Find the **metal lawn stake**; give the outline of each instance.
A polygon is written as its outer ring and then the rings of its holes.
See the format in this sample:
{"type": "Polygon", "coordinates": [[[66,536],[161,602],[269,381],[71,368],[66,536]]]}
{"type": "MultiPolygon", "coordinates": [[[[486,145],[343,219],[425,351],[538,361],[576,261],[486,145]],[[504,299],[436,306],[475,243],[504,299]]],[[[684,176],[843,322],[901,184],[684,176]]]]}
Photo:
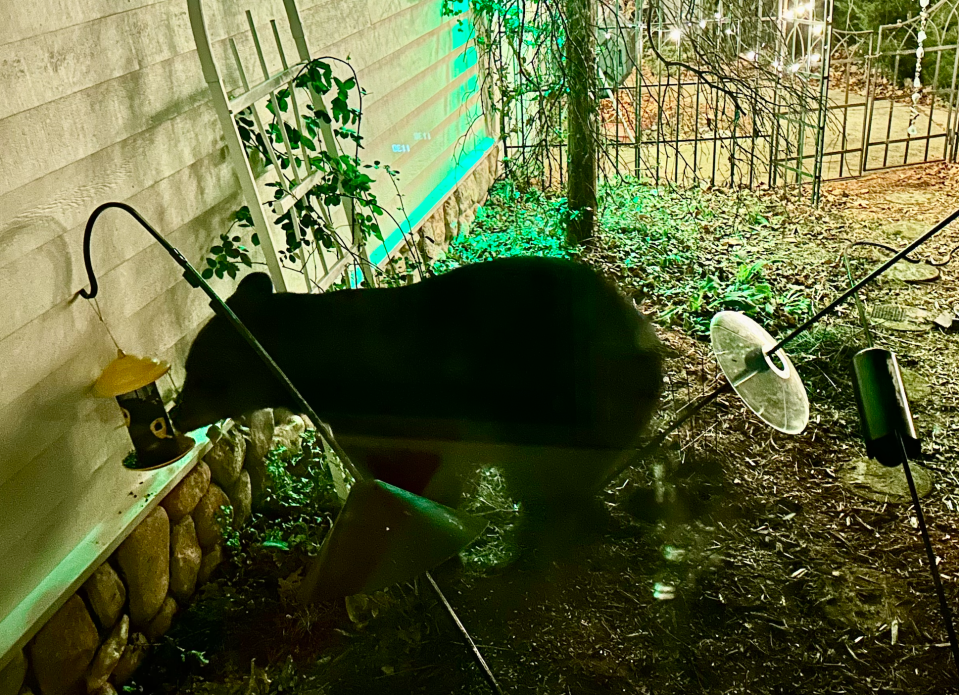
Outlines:
{"type": "Polygon", "coordinates": [[[300,597],[304,602],[370,592],[426,574],[429,584],[461,634],[483,675],[495,693],[503,692],[474,642],[428,571],[455,554],[479,536],[488,524],[437,503],[374,479],[367,473],[357,468],[335,440],[331,429],[317,414],[255,337],[178,250],[163,237],[130,205],[118,202],[108,202],[96,207],[87,222],[83,241],[84,259],[91,290],[79,290],[82,297],[92,300],[99,290],[92,266],[90,247],[93,226],[100,214],[111,207],[127,212],[158,241],[184,270],[183,276],[191,286],[200,288],[211,298],[210,307],[234,327],[263,361],[321,433],[356,481],[321,550],[320,556],[304,582],[300,597]],[[350,568],[344,562],[355,562],[350,568]]]}
{"type": "MultiPolygon", "coordinates": [[[[737,312],[725,311],[714,315],[710,327],[711,345],[727,382],[694,403],[687,404],[677,418],[638,452],[638,456],[648,455],[662,444],[667,435],[722,393],[732,388],[754,413],[774,428],[788,434],[800,434],[808,422],[809,407],[805,389],[793,365],[782,348],[851,297],[855,297],[862,319],[864,315],[857,293],[959,217],[957,209],[902,250],[880,265],[821,310],[778,342],[753,320],[737,312]]],[[[920,453],[920,446],[896,358],[891,351],[870,346],[853,357],[854,387],[868,455],[887,467],[902,466],[912,499],[955,664],[959,672],[959,645],[950,610],[943,591],[938,569],[909,462],[920,453]]],[[[609,479],[620,473],[635,459],[636,455],[624,462],[609,479]]]]}

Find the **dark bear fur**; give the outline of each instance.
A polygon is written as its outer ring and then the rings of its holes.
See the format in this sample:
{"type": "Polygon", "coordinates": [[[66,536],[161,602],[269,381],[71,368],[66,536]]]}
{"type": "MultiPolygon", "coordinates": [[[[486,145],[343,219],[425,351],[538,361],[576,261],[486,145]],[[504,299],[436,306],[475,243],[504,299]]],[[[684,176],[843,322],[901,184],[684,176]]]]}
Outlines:
{"type": "MultiPolygon", "coordinates": [[[[657,404],[662,380],[660,344],[649,321],[592,269],[570,261],[532,257],[502,259],[468,266],[400,288],[343,290],[324,294],[274,294],[268,276],[258,272],[243,279],[228,304],[282,368],[356,462],[384,480],[446,503],[456,503],[465,472],[483,464],[500,464],[513,493],[529,507],[557,506],[593,495],[643,431],[657,404]]],[[[242,338],[223,318],[214,317],[200,332],[190,349],[176,423],[187,430],[263,407],[298,407],[242,338]]]]}

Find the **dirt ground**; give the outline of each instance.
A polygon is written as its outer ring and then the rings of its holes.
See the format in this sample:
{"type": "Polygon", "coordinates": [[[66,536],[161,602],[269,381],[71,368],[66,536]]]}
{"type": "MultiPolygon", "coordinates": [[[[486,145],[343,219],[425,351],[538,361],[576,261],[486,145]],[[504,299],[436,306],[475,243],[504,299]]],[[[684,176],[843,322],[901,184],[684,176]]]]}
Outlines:
{"type": "MultiPolygon", "coordinates": [[[[569,551],[545,565],[504,561],[491,568],[477,568],[469,559],[445,564],[434,573],[506,694],[623,693],[670,695],[683,693],[816,694],[862,693],[959,694],[959,676],[951,656],[911,504],[903,492],[876,495],[862,474],[863,449],[848,371],[851,355],[864,344],[855,307],[851,303],[809,340],[790,349],[812,402],[809,426],[797,437],[778,433],[751,414],[735,396],[726,394],[676,433],[656,457],[629,470],[603,495],[610,522],[590,535],[569,539],[569,551]]],[[[422,581],[346,602],[336,601],[305,612],[287,601],[295,564],[281,556],[257,581],[262,595],[221,620],[207,607],[203,632],[193,620],[194,643],[184,638],[145,668],[133,689],[148,692],[239,693],[491,693],[436,598],[422,581]]],[[[838,255],[850,240],[873,239],[899,247],[959,205],[959,168],[938,164],[825,185],[820,228],[786,223],[763,239],[770,256],[788,256],[809,272],[802,282],[819,308],[849,285],[838,255]]],[[[932,487],[923,504],[949,603],[959,610],[959,333],[929,328],[928,315],[915,332],[875,329],[876,343],[893,349],[909,373],[907,385],[923,450],[915,476],[932,487]]],[[[666,329],[661,334],[671,350],[665,419],[688,399],[706,391],[718,376],[707,344],[666,329]]],[[[959,262],[941,268],[940,279],[920,285],[885,279],[864,292],[865,305],[898,304],[937,314],[959,303],[959,262]]],[[[944,259],[959,242],[959,227],[952,227],[923,248],[919,255],[944,259]]],[[[859,247],[854,269],[860,276],[880,258],[880,251],[859,247]]],[[[229,572],[204,598],[215,605],[231,597],[229,572]]],[[[721,230],[708,231],[718,253],[725,252],[721,230]]]]}

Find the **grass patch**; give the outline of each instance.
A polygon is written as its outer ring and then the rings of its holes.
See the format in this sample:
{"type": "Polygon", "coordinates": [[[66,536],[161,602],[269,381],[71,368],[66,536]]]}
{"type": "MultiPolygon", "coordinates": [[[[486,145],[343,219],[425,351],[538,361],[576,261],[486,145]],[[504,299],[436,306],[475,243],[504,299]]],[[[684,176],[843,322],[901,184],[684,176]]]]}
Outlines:
{"type": "Polygon", "coordinates": [[[519,556],[519,548],[515,540],[514,532],[519,516],[519,505],[510,497],[502,474],[497,468],[489,467],[480,471],[476,488],[463,507],[463,511],[475,517],[482,518],[490,523],[483,535],[460,553],[464,568],[469,574],[482,575],[508,565],[519,556]]]}
{"type": "Polygon", "coordinates": [[[228,560],[217,576],[199,590],[187,608],[178,615],[170,632],[155,644],[147,666],[136,674],[133,684],[124,687],[124,692],[158,693],[169,692],[247,692],[270,693],[287,691],[283,686],[299,679],[289,662],[273,666],[268,675],[264,668],[272,644],[294,641],[297,635],[307,635],[316,616],[296,602],[295,594],[310,556],[315,555],[330,528],[339,505],[326,454],[318,448],[313,430],[303,436],[303,453],[293,455],[280,446],[268,453],[266,467],[271,481],[256,510],[241,530],[232,529],[229,512],[221,517],[228,560]],[[222,682],[216,686],[204,682],[205,677],[215,675],[222,682]],[[252,656],[246,652],[251,649],[261,652],[252,656]]]}
{"type": "Polygon", "coordinates": [[[507,181],[493,188],[486,204],[479,209],[470,234],[456,238],[434,268],[441,273],[460,266],[503,257],[526,255],[579,259],[594,266],[617,283],[626,293],[642,300],[644,310],[662,325],[674,325],[700,337],[706,334],[712,314],[724,310],[741,311],[770,329],[794,325],[811,310],[804,286],[777,280],[788,275],[775,266],[781,263],[769,242],[788,214],[782,202],[771,196],[760,196],[747,192],[679,190],[652,187],[631,179],[599,188],[599,229],[594,239],[580,250],[568,246],[563,221],[568,213],[565,198],[537,191],[521,192],[507,181]]]}

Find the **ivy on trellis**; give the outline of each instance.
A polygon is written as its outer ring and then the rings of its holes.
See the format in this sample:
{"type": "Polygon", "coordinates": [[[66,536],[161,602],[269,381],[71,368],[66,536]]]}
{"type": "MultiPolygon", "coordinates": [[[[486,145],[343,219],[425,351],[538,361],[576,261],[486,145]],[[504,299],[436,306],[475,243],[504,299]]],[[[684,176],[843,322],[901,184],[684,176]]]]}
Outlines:
{"type": "MultiPolygon", "coordinates": [[[[359,156],[363,138],[360,134],[363,90],[359,87],[356,75],[343,80],[333,74],[333,66],[325,59],[315,59],[305,64],[292,83],[293,88],[318,97],[317,103],[329,103],[328,109],[314,108],[311,99],[295,100],[289,87],[277,92],[265,105],[273,119],[264,127],[266,138],[256,126],[252,105],[236,115],[238,131],[254,170],[278,165],[277,180],[265,184],[274,190],[274,201],[282,201],[290,196],[299,172],[320,173],[316,183],[285,212],[274,217],[273,222],[284,233],[285,247],[278,250],[281,263],[297,268],[310,255],[339,247],[350,252],[354,238],[353,231],[343,240],[333,225],[327,212],[352,200],[351,228],[356,231],[356,240],[362,248],[371,237],[382,242],[383,238],[377,219],[385,213],[372,190],[373,179],[368,171],[383,169],[393,180],[399,172],[382,163],[364,164],[359,156]],[[317,142],[324,125],[330,126],[341,154],[329,151],[317,142]],[[298,105],[305,101],[305,111],[301,112],[298,105]],[[292,112],[295,124],[286,119],[292,112]],[[358,106],[350,105],[353,95],[358,106]]],[[[230,276],[235,279],[242,266],[251,267],[253,263],[241,235],[220,234],[220,242],[210,248],[203,278],[230,276]]],[[[243,206],[232,215],[233,223],[241,229],[254,228],[249,206],[243,206]]],[[[259,246],[261,241],[255,231],[250,238],[252,246],[259,246]]]]}

